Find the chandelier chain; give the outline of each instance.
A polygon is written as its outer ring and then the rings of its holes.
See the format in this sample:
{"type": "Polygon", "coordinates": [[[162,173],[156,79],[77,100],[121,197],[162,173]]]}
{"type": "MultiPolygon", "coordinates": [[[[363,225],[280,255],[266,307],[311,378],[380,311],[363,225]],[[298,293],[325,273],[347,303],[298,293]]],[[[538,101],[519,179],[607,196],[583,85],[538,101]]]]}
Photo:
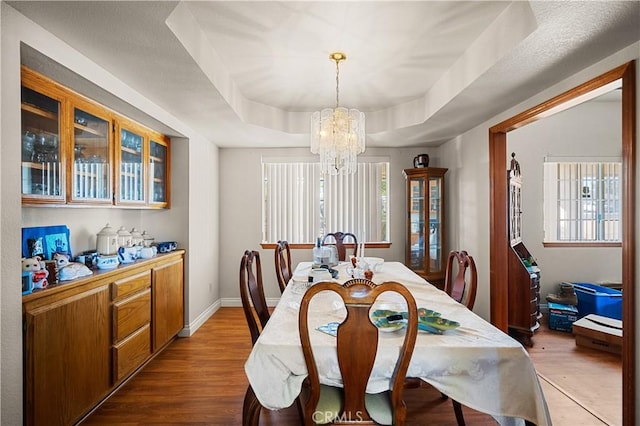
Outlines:
{"type": "Polygon", "coordinates": [[[336,108],[340,107],[339,106],[339,64],[340,60],[339,59],[335,59],[336,67],[336,108]]]}

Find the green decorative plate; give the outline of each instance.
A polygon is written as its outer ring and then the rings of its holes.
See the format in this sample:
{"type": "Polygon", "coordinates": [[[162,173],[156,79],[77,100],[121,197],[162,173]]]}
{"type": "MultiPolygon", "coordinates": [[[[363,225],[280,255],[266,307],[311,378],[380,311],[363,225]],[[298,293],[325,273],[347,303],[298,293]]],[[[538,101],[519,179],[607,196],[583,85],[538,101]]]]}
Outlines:
{"type": "MultiPolygon", "coordinates": [[[[418,308],[418,329],[424,331],[435,334],[441,334],[446,331],[454,329],[460,326],[458,322],[442,318],[440,313],[426,308],[418,308]]],[[[377,326],[380,331],[387,332],[391,332],[399,330],[405,326],[408,315],[406,311],[402,312],[386,309],[378,309],[371,313],[372,322],[377,326]]]]}

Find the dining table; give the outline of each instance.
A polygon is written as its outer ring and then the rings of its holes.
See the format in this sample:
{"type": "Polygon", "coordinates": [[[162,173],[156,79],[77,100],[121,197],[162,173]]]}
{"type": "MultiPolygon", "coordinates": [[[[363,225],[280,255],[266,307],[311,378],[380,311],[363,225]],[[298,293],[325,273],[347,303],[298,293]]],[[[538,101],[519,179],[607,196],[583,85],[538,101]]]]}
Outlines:
{"type": "MultiPolygon", "coordinates": [[[[437,312],[441,317],[459,324],[457,328],[436,332],[420,331],[406,377],[416,377],[428,383],[447,396],[470,408],[491,415],[501,425],[515,425],[534,424],[540,426],[551,425],[550,415],[536,371],[527,352],[520,343],[453,299],[446,293],[428,282],[400,262],[387,261],[377,264],[371,280],[377,284],[392,281],[400,282],[408,288],[414,297],[418,307],[437,312]]],[[[301,262],[297,266],[291,279],[245,363],[245,370],[249,383],[244,403],[243,416],[248,424],[257,424],[261,407],[277,410],[291,406],[300,394],[307,371],[299,337],[298,316],[301,299],[309,286],[308,277],[313,266],[312,262],[301,262]]],[[[315,297],[309,306],[309,324],[321,384],[341,387],[341,376],[337,361],[336,338],[320,329],[331,322],[339,322],[346,317],[346,309],[337,295],[332,292],[322,292],[315,297]]],[[[388,390],[395,360],[403,341],[403,329],[386,333],[380,328],[378,354],[366,391],[374,394],[388,390]]],[[[404,308],[398,294],[387,292],[381,295],[372,308],[372,312],[379,309],[401,312],[404,308]]],[[[349,262],[344,262],[334,267],[339,274],[332,280],[342,284],[352,277],[349,262]]]]}

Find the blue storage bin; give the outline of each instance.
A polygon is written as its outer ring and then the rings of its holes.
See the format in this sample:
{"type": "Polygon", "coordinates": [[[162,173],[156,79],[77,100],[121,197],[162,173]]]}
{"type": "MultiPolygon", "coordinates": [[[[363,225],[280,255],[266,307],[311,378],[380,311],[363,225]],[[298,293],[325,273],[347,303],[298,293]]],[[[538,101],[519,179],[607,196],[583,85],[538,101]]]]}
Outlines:
{"type": "Polygon", "coordinates": [[[578,315],[581,318],[589,314],[595,314],[620,320],[622,320],[622,293],[621,291],[590,283],[573,283],[574,288],[578,301],[578,315]]]}

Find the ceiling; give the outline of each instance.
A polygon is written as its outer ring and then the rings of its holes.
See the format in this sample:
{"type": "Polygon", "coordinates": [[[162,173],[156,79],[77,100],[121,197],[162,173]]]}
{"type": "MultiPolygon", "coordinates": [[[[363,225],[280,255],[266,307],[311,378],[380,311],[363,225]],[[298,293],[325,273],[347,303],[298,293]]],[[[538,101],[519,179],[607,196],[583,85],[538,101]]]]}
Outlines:
{"type": "Polygon", "coordinates": [[[366,113],[367,145],[391,147],[436,146],[468,130],[554,84],[640,39],[640,1],[532,1],[461,1],[285,2],[211,1],[179,2],[169,1],[113,2],[87,1],[6,2],[220,147],[307,147],[310,113],[336,104],[336,68],[328,53],[343,50],[348,59],[340,64],[339,105],[359,109],[366,113]]]}

